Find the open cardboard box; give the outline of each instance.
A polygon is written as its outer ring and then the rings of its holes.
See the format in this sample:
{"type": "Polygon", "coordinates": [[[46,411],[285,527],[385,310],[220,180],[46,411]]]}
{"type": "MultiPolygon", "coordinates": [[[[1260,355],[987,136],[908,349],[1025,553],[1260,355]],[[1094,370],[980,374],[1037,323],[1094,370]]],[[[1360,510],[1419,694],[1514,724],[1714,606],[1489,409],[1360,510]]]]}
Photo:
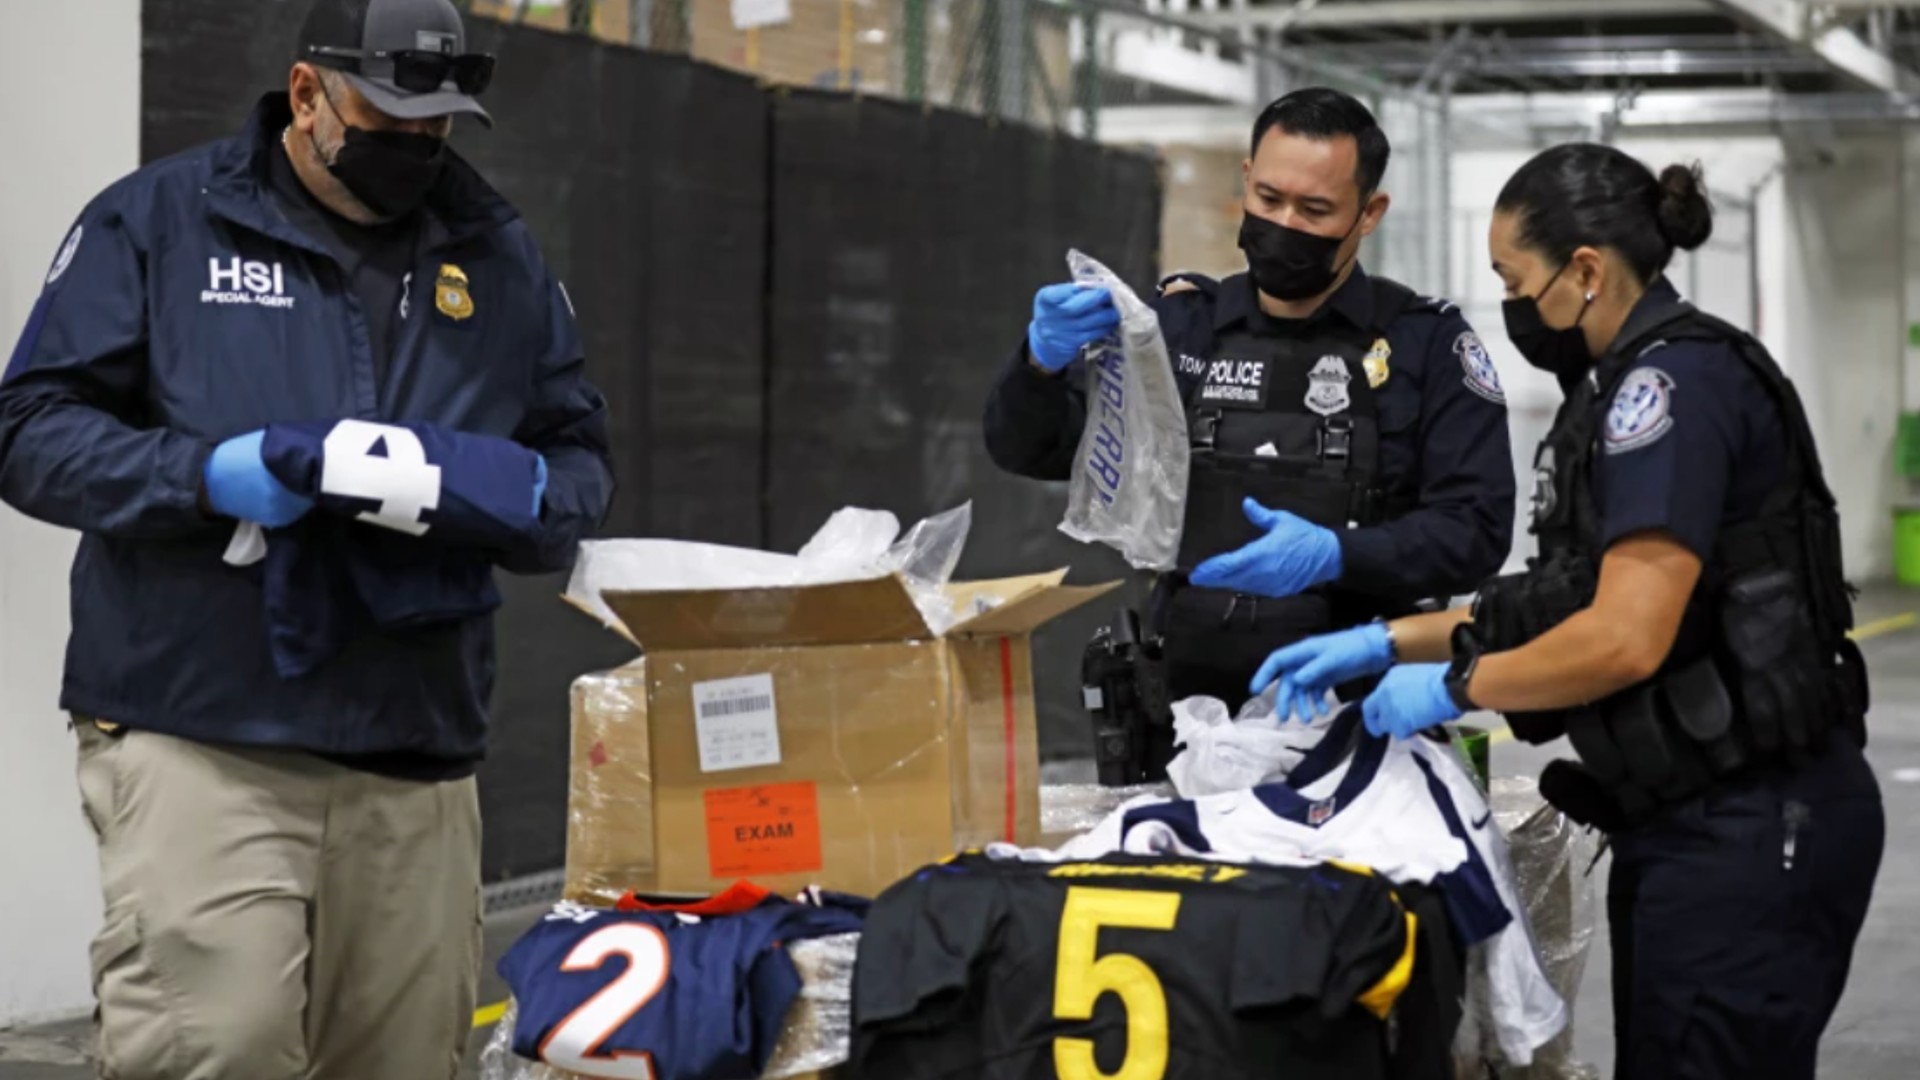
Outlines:
{"type": "Polygon", "coordinates": [[[1048,621],[1114,590],[1119,583],[1069,587],[1060,572],[947,586],[959,621],[944,634],[933,634],[898,576],[812,586],[690,591],[606,591],[602,596],[619,620],[609,627],[643,649],[645,660],[577,681],[573,697],[574,741],[566,892],[581,902],[610,903],[628,889],[706,894],[743,877],[787,893],[810,884],[872,896],[915,869],[960,849],[1002,839],[1029,845],[1039,840],[1039,779],[1030,634],[1048,621]]]}

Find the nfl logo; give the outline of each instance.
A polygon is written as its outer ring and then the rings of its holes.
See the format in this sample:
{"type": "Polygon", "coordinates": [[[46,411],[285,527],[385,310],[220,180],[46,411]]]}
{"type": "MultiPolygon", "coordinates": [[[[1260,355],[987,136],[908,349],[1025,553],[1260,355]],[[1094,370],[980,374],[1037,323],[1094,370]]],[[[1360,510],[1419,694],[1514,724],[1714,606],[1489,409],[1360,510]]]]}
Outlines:
{"type": "Polygon", "coordinates": [[[1320,826],[1333,817],[1336,799],[1329,798],[1313,804],[1309,809],[1307,822],[1311,826],[1320,826]]]}

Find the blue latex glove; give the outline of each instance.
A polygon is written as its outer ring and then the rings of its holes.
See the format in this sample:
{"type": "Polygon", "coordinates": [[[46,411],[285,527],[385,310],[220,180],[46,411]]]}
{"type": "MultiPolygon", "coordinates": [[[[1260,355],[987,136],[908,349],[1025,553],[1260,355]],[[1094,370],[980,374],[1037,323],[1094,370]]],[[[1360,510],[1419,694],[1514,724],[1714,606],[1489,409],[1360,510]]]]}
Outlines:
{"type": "Polygon", "coordinates": [[[1268,509],[1250,497],[1242,505],[1247,518],[1256,526],[1267,531],[1266,535],[1232,552],[1210,558],[1197,567],[1189,578],[1194,585],[1274,598],[1286,598],[1339,578],[1343,561],[1338,539],[1332,530],[1316,525],[1288,512],[1268,509]]]}
{"type": "Polygon", "coordinates": [[[548,467],[543,455],[536,455],[536,472],[533,488],[532,515],[537,522],[541,516],[544,493],[548,484],[548,467]]]}
{"type": "Polygon", "coordinates": [[[312,500],[288,490],[267,468],[262,457],[263,429],[223,441],[208,458],[203,474],[208,502],[217,513],[272,528],[289,526],[312,509],[312,500]]]}
{"type": "Polygon", "coordinates": [[[1066,283],[1047,286],[1036,292],[1028,335],[1029,349],[1036,363],[1050,372],[1059,372],[1070,364],[1085,346],[1109,334],[1119,326],[1120,316],[1107,289],[1066,283]]]}
{"type": "Polygon", "coordinates": [[[1314,715],[1327,716],[1332,710],[1327,696],[1334,685],[1359,677],[1384,672],[1392,665],[1392,646],[1385,624],[1376,623],[1302,640],[1273,652],[1252,679],[1251,690],[1257,696],[1278,679],[1280,683],[1276,699],[1276,714],[1310,720],[1314,715]]]}
{"type": "Polygon", "coordinates": [[[1458,718],[1462,715],[1453,702],[1444,684],[1447,668],[1445,664],[1429,663],[1397,666],[1388,671],[1372,694],[1363,702],[1363,715],[1368,730],[1376,736],[1391,734],[1394,738],[1406,739],[1421,731],[1458,718]]]}

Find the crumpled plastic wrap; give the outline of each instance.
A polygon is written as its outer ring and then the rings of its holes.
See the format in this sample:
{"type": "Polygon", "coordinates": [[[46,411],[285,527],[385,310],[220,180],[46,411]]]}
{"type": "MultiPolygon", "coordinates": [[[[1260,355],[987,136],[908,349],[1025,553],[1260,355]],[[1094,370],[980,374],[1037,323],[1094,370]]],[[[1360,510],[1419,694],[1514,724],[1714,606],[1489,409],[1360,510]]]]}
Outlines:
{"type": "MultiPolygon", "coordinates": [[[[851,933],[795,942],[787,948],[802,979],[802,988],[789,1013],[782,1036],[759,1080],[777,1080],[818,1072],[845,1062],[849,1055],[852,1018],[852,981],[860,934],[851,933]]],[[[479,1080],[579,1080],[578,1075],[517,1056],[512,1049],[518,1008],[511,1002],[481,1054],[479,1080]]],[[[663,1055],[669,1052],[663,1048],[654,1052],[663,1055]]]]}
{"type": "Polygon", "coordinates": [[[852,982],[860,935],[852,933],[794,942],[788,949],[802,978],[802,990],[790,1013],[780,1040],[762,1076],[769,1080],[824,1070],[849,1060],[852,1021],[852,982]]]}
{"type": "Polygon", "coordinates": [[[1488,1012],[1488,993],[1484,973],[1477,972],[1469,984],[1466,1013],[1455,1048],[1460,1077],[1485,1077],[1481,1061],[1491,1064],[1500,1080],[1599,1080],[1598,1070],[1573,1058],[1576,1000],[1596,926],[1597,912],[1594,884],[1588,872],[1598,850],[1598,835],[1572,822],[1543,799],[1532,777],[1499,778],[1492,780],[1489,803],[1498,825],[1507,836],[1515,883],[1533,931],[1536,948],[1549,981],[1575,1015],[1559,1035],[1535,1051],[1533,1063],[1522,1068],[1505,1064],[1497,1049],[1488,1012]]]}
{"type": "Polygon", "coordinates": [[[1234,715],[1224,701],[1203,695],[1184,699],[1172,705],[1175,743],[1184,747],[1167,766],[1168,778],[1181,797],[1188,798],[1242,790],[1264,783],[1282,781],[1332,723],[1332,716],[1290,720],[1276,714],[1277,684],[1244,703],[1234,715]]]}
{"type": "Polygon", "coordinates": [[[1171,784],[1164,782],[1115,787],[1096,784],[1047,784],[1040,789],[1042,842],[1051,846],[1070,838],[1093,830],[1122,805],[1135,798],[1148,795],[1170,799],[1178,796],[1171,784]]]}
{"type": "Polygon", "coordinates": [[[971,532],[971,502],[918,522],[902,536],[899,521],[893,513],[848,507],[837,511],[796,555],[686,541],[645,539],[583,541],[567,590],[568,597],[610,626],[619,621],[600,595],[606,589],[649,591],[758,588],[836,583],[899,574],[934,635],[942,634],[958,621],[945,589],[971,532]]]}
{"type": "Polygon", "coordinates": [[[580,676],[571,686],[572,739],[565,893],[570,900],[611,907],[634,883],[648,881],[654,868],[654,810],[650,744],[646,734],[648,691],[646,662],[643,657],[617,669],[580,676]]]}
{"type": "Polygon", "coordinates": [[[1190,465],[1190,446],[1186,415],[1155,311],[1105,266],[1076,250],[1068,253],[1068,264],[1076,284],[1108,289],[1121,318],[1117,332],[1093,344],[1086,353],[1088,415],[1070,482],[1067,510],[1060,530],[1080,541],[1103,543],[1117,550],[1137,569],[1169,570],[1175,565],[1181,538],[1190,465]]]}

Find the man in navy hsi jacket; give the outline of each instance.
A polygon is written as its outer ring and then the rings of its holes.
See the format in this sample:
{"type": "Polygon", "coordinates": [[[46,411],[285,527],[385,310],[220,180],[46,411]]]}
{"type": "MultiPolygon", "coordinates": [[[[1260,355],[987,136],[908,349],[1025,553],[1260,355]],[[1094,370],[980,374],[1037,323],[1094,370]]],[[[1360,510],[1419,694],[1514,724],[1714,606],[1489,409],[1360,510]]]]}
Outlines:
{"type": "Polygon", "coordinates": [[[444,144],[456,112],[490,122],[475,97],[487,87],[493,59],[466,52],[464,29],[449,0],[318,0],[305,26],[288,90],[261,99],[243,134],[140,169],[88,204],[60,250],[0,384],[0,498],[28,515],[83,532],[72,575],[72,628],[60,705],[76,718],[83,803],[100,843],[106,922],[91,952],[104,1074],[121,1080],[272,1077],[451,1078],[466,1041],[478,959],[479,825],[473,773],[482,752],[494,669],[492,570],[560,571],[605,513],[611,494],[603,400],[582,375],[582,347],[569,301],[515,210],[444,144]],[[243,522],[265,528],[265,562],[237,557],[230,545],[243,522]],[[303,633],[326,638],[277,667],[278,647],[303,648],[303,633]]]}

